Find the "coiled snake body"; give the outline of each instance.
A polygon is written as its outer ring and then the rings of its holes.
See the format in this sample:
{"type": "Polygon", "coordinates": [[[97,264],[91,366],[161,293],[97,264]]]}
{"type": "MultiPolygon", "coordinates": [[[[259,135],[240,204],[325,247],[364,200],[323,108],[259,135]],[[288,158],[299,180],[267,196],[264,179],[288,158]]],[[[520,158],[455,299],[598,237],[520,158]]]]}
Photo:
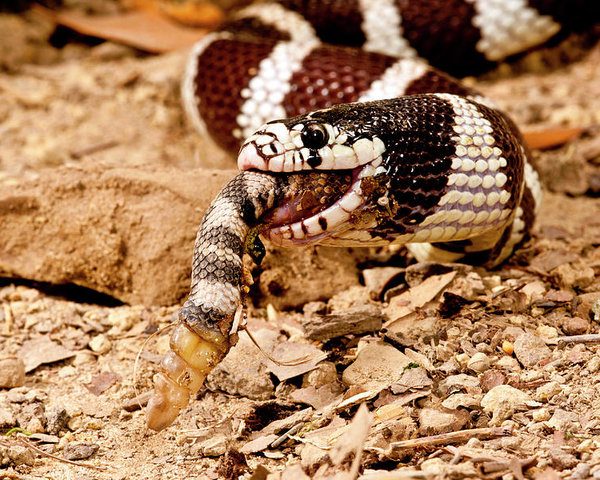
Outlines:
{"type": "Polygon", "coordinates": [[[213,366],[223,358],[231,345],[230,332],[236,311],[242,305],[243,279],[242,254],[247,251],[260,258],[259,234],[276,244],[382,245],[406,242],[418,260],[459,261],[494,266],[506,259],[527,237],[540,201],[539,183],[520,134],[513,122],[489,101],[434,67],[456,74],[472,73],[550,38],[562,29],[575,29],[599,17],[595,0],[570,2],[546,0],[289,0],[275,3],[253,5],[235,14],[220,31],[206,36],[192,51],[183,84],[184,105],[193,123],[228,151],[239,150],[238,165],[241,171],[214,200],[200,226],[194,250],[191,293],[180,313],[180,322],[171,338],[171,350],[162,362],[148,410],[148,425],[157,431],[170,424],[200,386],[213,366]],[[351,46],[331,45],[342,41],[351,46]]]}

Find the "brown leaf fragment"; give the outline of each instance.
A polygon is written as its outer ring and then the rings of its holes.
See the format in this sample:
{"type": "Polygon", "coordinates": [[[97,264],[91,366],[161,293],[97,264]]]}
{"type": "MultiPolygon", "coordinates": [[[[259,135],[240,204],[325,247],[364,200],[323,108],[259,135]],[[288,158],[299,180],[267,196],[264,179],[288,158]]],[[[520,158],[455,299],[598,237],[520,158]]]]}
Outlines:
{"type": "Polygon", "coordinates": [[[98,16],[85,15],[77,12],[65,11],[53,11],[37,6],[36,10],[51,18],[54,22],[74,30],[79,33],[104,39],[131,46],[146,51],[154,53],[162,53],[188,47],[192,45],[207,33],[207,29],[187,28],[172,22],[160,14],[152,11],[129,11],[114,15],[98,16]]]}
{"type": "Polygon", "coordinates": [[[312,370],[316,368],[318,363],[327,358],[327,354],[318,348],[311,345],[292,342],[283,342],[277,344],[271,354],[274,359],[282,363],[276,363],[267,357],[263,361],[267,368],[272,373],[281,381],[296,377],[312,370]],[[300,362],[302,363],[286,365],[286,363],[293,363],[300,362]]]}
{"type": "Polygon", "coordinates": [[[97,396],[101,395],[102,393],[121,380],[121,376],[112,372],[103,372],[98,375],[94,375],[90,383],[84,385],[89,392],[97,396]]]}
{"type": "Polygon", "coordinates": [[[387,328],[397,320],[411,313],[431,301],[445,289],[452,281],[458,272],[452,271],[441,275],[432,275],[419,284],[400,295],[391,299],[389,305],[385,310],[386,315],[391,319],[383,325],[387,328]]]}
{"type": "Polygon", "coordinates": [[[529,130],[523,132],[523,136],[526,143],[531,149],[538,149],[542,150],[546,149],[555,148],[570,142],[578,138],[585,130],[585,129],[578,127],[549,127],[541,130],[529,130]]]}
{"type": "Polygon", "coordinates": [[[19,354],[25,360],[25,371],[29,372],[41,365],[57,362],[75,356],[75,352],[69,350],[59,344],[54,342],[47,337],[40,337],[24,342],[19,354]]]}
{"type": "Polygon", "coordinates": [[[349,334],[355,334],[357,335],[377,331],[381,328],[384,318],[380,309],[374,305],[367,305],[359,307],[351,308],[343,311],[339,311],[334,314],[324,315],[312,315],[302,321],[307,337],[312,340],[326,341],[338,337],[349,334]]]}

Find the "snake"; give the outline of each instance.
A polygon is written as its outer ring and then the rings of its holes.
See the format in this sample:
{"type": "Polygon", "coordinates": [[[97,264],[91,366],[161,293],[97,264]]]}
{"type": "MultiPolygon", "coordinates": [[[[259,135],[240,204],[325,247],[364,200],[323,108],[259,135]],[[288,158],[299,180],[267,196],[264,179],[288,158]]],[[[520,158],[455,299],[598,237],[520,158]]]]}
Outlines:
{"type": "Polygon", "coordinates": [[[235,155],[240,172],[220,192],[204,214],[194,245],[191,288],[154,381],[154,391],[147,407],[147,426],[155,431],[168,427],[202,386],[208,373],[222,360],[237,338],[234,332],[247,289],[243,259],[247,252],[257,264],[266,253],[261,238],[277,246],[311,245],[352,246],[406,245],[418,261],[461,262],[493,267],[502,263],[528,239],[541,201],[541,186],[519,128],[493,102],[454,77],[481,73],[503,60],[570,31],[584,28],[600,18],[597,2],[588,0],[284,0],[250,5],[233,13],[219,29],[205,36],[192,48],[182,83],[183,106],[195,128],[235,155]]]}

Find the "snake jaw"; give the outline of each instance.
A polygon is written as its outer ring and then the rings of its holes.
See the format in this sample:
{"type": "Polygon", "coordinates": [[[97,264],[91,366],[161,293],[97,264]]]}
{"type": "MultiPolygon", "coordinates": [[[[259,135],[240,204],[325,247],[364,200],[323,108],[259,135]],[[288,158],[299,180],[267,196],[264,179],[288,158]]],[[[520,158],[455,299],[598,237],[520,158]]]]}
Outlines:
{"type": "MultiPolygon", "coordinates": [[[[381,164],[383,160],[379,157],[369,163],[352,170],[352,183],[342,196],[323,210],[303,218],[288,223],[272,224],[261,233],[274,244],[280,246],[289,246],[316,243],[330,236],[341,233],[354,227],[353,217],[364,207],[369,204],[370,198],[363,188],[363,179],[375,177],[385,171],[381,164]]],[[[342,172],[331,171],[326,173],[332,175],[342,172]]],[[[285,208],[283,205],[278,208],[285,208]]]]}

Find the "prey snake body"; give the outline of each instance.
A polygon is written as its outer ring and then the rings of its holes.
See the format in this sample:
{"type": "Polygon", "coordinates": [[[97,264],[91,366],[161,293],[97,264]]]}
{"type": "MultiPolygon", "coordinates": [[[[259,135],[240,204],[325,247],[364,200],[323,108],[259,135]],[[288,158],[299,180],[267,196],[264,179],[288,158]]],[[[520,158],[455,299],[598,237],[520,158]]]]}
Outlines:
{"type": "Polygon", "coordinates": [[[196,239],[192,271],[192,288],[171,341],[171,352],[163,359],[149,406],[148,425],[157,430],[168,426],[202,384],[207,374],[225,355],[231,344],[230,332],[235,315],[243,301],[243,255],[247,250],[256,255],[259,233],[276,245],[319,244],[346,246],[407,244],[418,260],[457,261],[494,266],[505,260],[528,236],[541,198],[539,182],[520,134],[514,123],[488,100],[435,67],[457,74],[478,72],[497,61],[542,42],[564,29],[576,29],[600,17],[593,0],[567,3],[549,0],[352,0],[291,0],[253,5],[233,15],[223,28],[200,41],[191,54],[183,84],[184,105],[195,126],[231,152],[239,149],[238,166],[242,171],[225,187],[206,212],[196,239]],[[351,46],[331,45],[342,41],[351,46]]]}

